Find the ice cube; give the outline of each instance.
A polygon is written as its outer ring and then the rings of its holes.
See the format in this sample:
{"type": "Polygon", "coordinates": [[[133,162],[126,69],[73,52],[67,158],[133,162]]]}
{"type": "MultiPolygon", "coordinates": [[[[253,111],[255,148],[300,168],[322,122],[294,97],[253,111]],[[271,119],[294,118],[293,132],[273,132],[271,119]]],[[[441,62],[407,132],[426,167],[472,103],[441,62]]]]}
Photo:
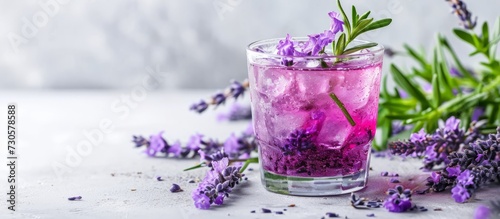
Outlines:
{"type": "Polygon", "coordinates": [[[321,131],[318,136],[318,142],[333,146],[342,145],[349,135],[351,131],[352,126],[346,120],[345,122],[345,117],[341,118],[337,117],[329,117],[324,123],[321,131]]]}
{"type": "Polygon", "coordinates": [[[374,92],[375,87],[379,83],[375,83],[379,77],[381,70],[381,66],[376,66],[376,67],[357,70],[350,70],[343,73],[345,78],[343,82],[340,86],[335,87],[334,91],[337,96],[344,104],[346,108],[351,111],[364,107],[367,103],[369,99],[371,94],[374,92]]]}

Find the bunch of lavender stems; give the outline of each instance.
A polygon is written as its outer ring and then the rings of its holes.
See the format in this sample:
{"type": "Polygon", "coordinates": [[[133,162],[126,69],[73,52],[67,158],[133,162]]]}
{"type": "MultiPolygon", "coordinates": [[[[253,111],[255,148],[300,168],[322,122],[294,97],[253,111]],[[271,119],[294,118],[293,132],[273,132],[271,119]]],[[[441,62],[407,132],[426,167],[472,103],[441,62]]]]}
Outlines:
{"type": "Polygon", "coordinates": [[[454,117],[450,117],[445,123],[432,134],[427,134],[423,129],[418,132],[411,135],[410,139],[402,141],[398,141],[390,142],[388,146],[392,154],[396,155],[400,155],[408,157],[424,158],[424,169],[430,170],[443,164],[446,165],[451,161],[447,158],[452,153],[460,151],[463,147],[476,140],[482,137],[480,129],[484,122],[472,122],[467,130],[460,127],[460,121],[454,117]]]}
{"type": "Polygon", "coordinates": [[[444,170],[433,172],[431,176],[426,180],[430,190],[438,192],[443,191],[448,188],[452,188],[452,196],[456,202],[462,203],[470,199],[481,186],[488,183],[496,182],[500,182],[500,173],[499,169],[500,161],[500,127],[497,127],[497,134],[491,134],[485,139],[479,139],[469,144],[461,151],[452,153],[447,157],[450,161],[444,170]]]}

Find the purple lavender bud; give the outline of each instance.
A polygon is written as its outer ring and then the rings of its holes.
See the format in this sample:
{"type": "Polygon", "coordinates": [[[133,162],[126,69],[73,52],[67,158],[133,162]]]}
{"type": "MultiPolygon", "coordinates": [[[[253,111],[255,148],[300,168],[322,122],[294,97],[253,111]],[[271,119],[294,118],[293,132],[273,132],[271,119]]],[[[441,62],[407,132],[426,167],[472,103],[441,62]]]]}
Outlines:
{"type": "Polygon", "coordinates": [[[271,213],[272,211],[270,209],[262,208],[262,212],[265,213],[271,213]]]}
{"type": "Polygon", "coordinates": [[[485,111],[485,108],[483,107],[475,107],[471,117],[472,122],[473,121],[478,121],[480,117],[484,115],[485,111]]]}
{"type": "Polygon", "coordinates": [[[149,145],[149,141],[148,141],[142,136],[133,136],[133,140],[132,141],[134,142],[136,147],[147,146],[149,145]]]}
{"type": "Polygon", "coordinates": [[[339,216],[339,214],[331,212],[327,212],[326,215],[327,216],[330,218],[338,218],[339,216]]]}
{"type": "Polygon", "coordinates": [[[194,103],[196,104],[191,105],[190,110],[197,111],[195,112],[201,113],[205,111],[208,107],[208,104],[203,100],[202,100],[198,103],[194,103]]]}
{"type": "Polygon", "coordinates": [[[467,8],[465,3],[461,0],[447,0],[451,5],[453,9],[453,13],[457,15],[461,21],[465,29],[473,30],[476,25],[477,23],[477,17],[474,19],[472,19],[472,15],[470,11],[467,8]]]}
{"type": "Polygon", "coordinates": [[[380,176],[381,175],[382,176],[388,176],[389,173],[387,171],[381,172],[380,176]]]}
{"type": "Polygon", "coordinates": [[[239,82],[235,80],[232,80],[231,83],[230,88],[230,92],[234,99],[236,99],[245,92],[246,88],[239,82]]]}
{"type": "Polygon", "coordinates": [[[281,211],[277,211],[274,213],[279,214],[283,214],[283,212],[281,211]]]}
{"type": "Polygon", "coordinates": [[[176,184],[172,184],[172,188],[171,186],[170,191],[173,193],[175,193],[183,191],[180,186],[176,184]]]}
{"type": "Polygon", "coordinates": [[[215,105],[219,105],[225,103],[226,99],[226,96],[222,93],[218,93],[216,94],[212,97],[212,101],[215,105]]]}
{"type": "Polygon", "coordinates": [[[400,183],[400,181],[399,180],[395,178],[391,178],[390,181],[392,183],[400,183]]]}
{"type": "Polygon", "coordinates": [[[163,177],[159,176],[155,178],[158,180],[156,181],[163,181],[165,180],[161,178],[163,177]]]}
{"type": "Polygon", "coordinates": [[[82,196],[76,196],[74,197],[69,197],[68,200],[71,201],[77,201],[82,199],[82,196]]]}

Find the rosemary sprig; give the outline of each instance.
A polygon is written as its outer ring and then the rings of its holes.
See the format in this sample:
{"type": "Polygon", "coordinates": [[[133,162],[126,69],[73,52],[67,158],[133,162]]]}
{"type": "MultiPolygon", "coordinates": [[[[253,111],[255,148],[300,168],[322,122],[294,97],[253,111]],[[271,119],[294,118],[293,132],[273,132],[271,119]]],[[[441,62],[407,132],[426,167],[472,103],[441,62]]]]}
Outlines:
{"type": "Polygon", "coordinates": [[[346,118],[349,122],[351,126],[355,126],[356,124],[355,122],[345,107],[345,106],[338,98],[334,93],[330,93],[330,96],[341,110],[346,118]]]}
{"type": "Polygon", "coordinates": [[[374,21],[374,18],[369,18],[370,10],[362,15],[358,14],[355,5],[352,6],[352,15],[351,13],[352,20],[349,20],[349,18],[346,14],[341,4],[340,0],[336,0],[343,19],[345,28],[348,32],[341,33],[338,39],[332,43],[332,50],[335,55],[345,55],[354,53],[361,50],[379,45],[376,43],[367,43],[348,48],[349,43],[351,43],[355,38],[364,33],[374,30],[382,28],[388,26],[392,22],[392,18],[387,18],[374,21]]]}

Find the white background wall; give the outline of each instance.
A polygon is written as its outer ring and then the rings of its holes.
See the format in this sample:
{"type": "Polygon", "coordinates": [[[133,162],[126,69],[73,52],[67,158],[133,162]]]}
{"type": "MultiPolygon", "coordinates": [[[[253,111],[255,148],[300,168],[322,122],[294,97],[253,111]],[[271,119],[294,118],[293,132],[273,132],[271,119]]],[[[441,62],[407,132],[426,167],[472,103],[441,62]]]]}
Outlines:
{"type": "MultiPolygon", "coordinates": [[[[150,67],[164,73],[166,79],[162,85],[163,89],[188,88],[213,88],[224,87],[230,79],[242,79],[246,77],[246,63],[245,48],[247,44],[258,39],[282,37],[287,33],[297,37],[319,32],[329,27],[328,11],[337,10],[334,0],[180,0],[108,0],[104,1],[86,0],[58,0],[32,0],[14,1],[2,0],[0,4],[0,89],[77,88],[128,88],[138,83],[150,67]],[[25,38],[17,47],[10,39],[15,35],[25,38]],[[43,6],[48,2],[57,3],[45,12],[43,6]],[[31,30],[28,25],[35,25],[36,31],[31,30]]],[[[398,49],[405,43],[427,47],[433,43],[437,31],[451,36],[451,28],[458,26],[458,19],[450,14],[451,8],[444,0],[344,0],[344,5],[356,4],[359,11],[371,10],[376,18],[391,17],[395,20],[390,27],[364,38],[398,49]]],[[[468,7],[481,22],[487,20],[492,22],[499,14],[500,0],[468,0],[468,7]]],[[[467,55],[471,49],[461,43],[456,49],[467,55]]]]}

